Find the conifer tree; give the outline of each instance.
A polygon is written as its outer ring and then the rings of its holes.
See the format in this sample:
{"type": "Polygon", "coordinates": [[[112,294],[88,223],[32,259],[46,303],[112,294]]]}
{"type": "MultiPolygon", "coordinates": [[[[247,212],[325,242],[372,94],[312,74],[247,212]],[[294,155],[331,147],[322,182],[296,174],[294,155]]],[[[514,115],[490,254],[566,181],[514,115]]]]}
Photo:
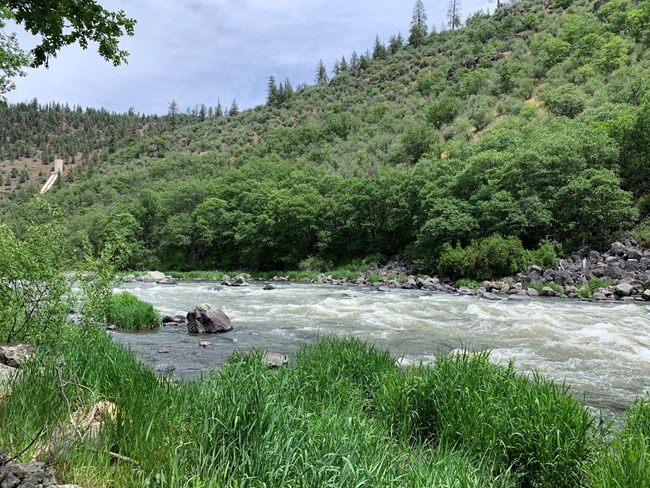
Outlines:
{"type": "Polygon", "coordinates": [[[223,108],[221,104],[219,98],[218,101],[217,105],[215,109],[215,117],[222,117],[224,114],[223,108]]]}
{"type": "Polygon", "coordinates": [[[348,71],[349,69],[348,63],[347,62],[344,55],[343,55],[340,63],[339,68],[340,73],[344,73],[348,71]]]}
{"type": "Polygon", "coordinates": [[[352,70],[354,70],[358,69],[359,65],[359,57],[355,50],[353,51],[351,55],[350,62],[350,66],[352,70]]]}
{"type": "Polygon", "coordinates": [[[294,91],[292,85],[290,81],[287,77],[285,77],[284,90],[282,101],[286,101],[292,98],[294,91]]]}
{"type": "MultiPolygon", "coordinates": [[[[267,89],[267,97],[266,104],[269,106],[276,104],[280,99],[278,86],[276,86],[276,82],[275,77],[271,75],[268,82],[267,89]]],[[[280,89],[282,86],[280,84],[280,89]]]]}
{"type": "Polygon", "coordinates": [[[373,49],[372,58],[375,59],[385,59],[387,56],[387,50],[386,48],[381,42],[378,34],[377,33],[373,49]]]}
{"type": "Polygon", "coordinates": [[[416,0],[413,10],[409,39],[409,44],[415,47],[417,47],[423,44],[427,33],[427,27],[426,23],[427,17],[422,0],[416,0]]]}
{"type": "Polygon", "coordinates": [[[450,0],[449,2],[447,16],[447,24],[453,31],[459,28],[461,24],[460,13],[460,0],[450,0]]]}
{"type": "Polygon", "coordinates": [[[391,36],[389,40],[388,52],[391,54],[395,54],[401,49],[402,49],[404,42],[402,35],[398,32],[398,36],[391,36]]]}
{"type": "Polygon", "coordinates": [[[205,104],[203,103],[199,106],[198,116],[201,121],[205,120],[207,114],[207,110],[205,104]]]}
{"type": "Polygon", "coordinates": [[[316,84],[320,85],[327,84],[328,80],[328,78],[327,71],[322,59],[321,58],[317,66],[315,80],[316,84]]]}
{"type": "Polygon", "coordinates": [[[177,101],[173,100],[169,103],[168,108],[168,114],[172,130],[175,130],[178,112],[178,106],[177,101]]]}
{"type": "Polygon", "coordinates": [[[340,62],[337,60],[336,59],[333,65],[332,72],[333,76],[338,76],[340,73],[340,62]]]}
{"type": "Polygon", "coordinates": [[[236,99],[233,99],[233,101],[229,110],[228,115],[230,116],[234,116],[240,113],[239,112],[239,111],[236,99]]]}

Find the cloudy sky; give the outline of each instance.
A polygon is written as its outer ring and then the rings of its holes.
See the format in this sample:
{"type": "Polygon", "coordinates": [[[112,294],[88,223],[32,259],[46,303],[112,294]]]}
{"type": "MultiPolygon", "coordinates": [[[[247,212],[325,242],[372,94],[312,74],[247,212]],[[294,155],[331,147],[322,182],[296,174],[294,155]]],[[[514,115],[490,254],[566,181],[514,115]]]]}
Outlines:
{"type": "MultiPolygon", "coordinates": [[[[124,10],[128,16],[137,19],[135,36],[121,40],[121,47],[130,52],[128,65],[116,67],[102,60],[91,46],[85,51],[75,46],[65,48],[50,63],[50,68],[29,69],[27,77],[16,79],[18,89],[5,95],[10,102],[30,100],[36,97],[42,103],[53,101],[86,107],[101,107],[121,113],[132,107],[138,112],[165,114],[170,100],[176,100],[182,109],[202,103],[214,107],[219,99],[226,108],[236,99],[241,110],[265,102],[267,80],[272,74],[280,81],[287,75],[294,87],[301,83],[313,83],[317,62],[322,58],[329,70],[335,60],[354,51],[361,54],[372,47],[376,34],[386,44],[390,36],[401,32],[407,38],[414,0],[133,0],[127,1],[99,0],[109,10],[124,10]]],[[[445,18],[448,0],[424,0],[429,25],[439,29],[445,18]]],[[[461,0],[463,17],[488,5],[486,0],[461,0]]],[[[23,48],[33,47],[35,41],[23,31],[17,30],[23,48]]]]}

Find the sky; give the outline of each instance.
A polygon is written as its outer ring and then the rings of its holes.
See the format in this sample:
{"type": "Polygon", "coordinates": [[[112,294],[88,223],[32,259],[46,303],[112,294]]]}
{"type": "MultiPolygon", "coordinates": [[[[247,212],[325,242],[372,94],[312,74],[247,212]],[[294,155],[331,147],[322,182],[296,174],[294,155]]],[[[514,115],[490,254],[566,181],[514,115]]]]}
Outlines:
{"type": "MultiPolygon", "coordinates": [[[[321,58],[331,73],[332,64],[343,55],[348,59],[352,51],[362,54],[373,46],[376,35],[386,45],[390,36],[400,33],[407,39],[414,0],[135,0],[126,1],[99,0],[100,5],[111,11],[124,10],[127,16],[137,20],[134,37],[123,37],[119,46],[130,53],[128,64],[116,67],[100,58],[92,44],[86,51],[74,45],[63,48],[48,68],[28,69],[27,76],[15,79],[17,89],[5,95],[9,102],[29,101],[36,97],[42,104],[53,101],[86,107],[102,108],[121,113],[133,108],[137,112],[147,114],[166,114],[170,101],[175,100],[182,111],[202,103],[215,107],[218,100],[227,109],[235,98],[240,110],[264,103],[270,74],[280,81],[288,77],[294,87],[302,83],[313,84],[318,63],[321,58]]],[[[446,17],[448,0],[424,0],[429,26],[439,30],[446,17]]],[[[461,0],[462,17],[491,6],[485,0],[461,0]]],[[[22,47],[28,49],[35,45],[35,39],[17,26],[16,30],[22,47]]],[[[4,32],[12,31],[8,24],[4,32]]]]}

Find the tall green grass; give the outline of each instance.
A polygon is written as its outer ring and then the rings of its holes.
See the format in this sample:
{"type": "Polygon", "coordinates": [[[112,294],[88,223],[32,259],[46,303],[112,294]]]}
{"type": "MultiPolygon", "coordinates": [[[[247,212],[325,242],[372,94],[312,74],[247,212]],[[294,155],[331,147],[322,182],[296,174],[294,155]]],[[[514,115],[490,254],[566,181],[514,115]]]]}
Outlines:
{"type": "Polygon", "coordinates": [[[161,318],[152,305],[139,299],[139,298],[128,292],[121,292],[110,297],[108,307],[108,315],[107,319],[110,323],[114,323],[122,329],[131,331],[156,329],[160,326],[161,318]]]}
{"type": "Polygon", "coordinates": [[[646,397],[638,400],[625,416],[622,428],[615,432],[610,442],[599,447],[593,464],[589,473],[590,486],[597,488],[639,487],[650,486],[650,395],[646,395],[646,397]]]}
{"type": "MultiPolygon", "coordinates": [[[[390,355],[356,340],[325,339],[301,349],[289,366],[269,371],[258,352],[231,362],[198,380],[176,383],[159,378],[139,363],[133,353],[112,342],[100,329],[69,329],[68,339],[54,350],[41,350],[12,383],[12,393],[0,401],[0,449],[10,454],[20,452],[44,426],[46,440],[68,419],[68,409],[59,392],[62,387],[72,409],[88,408],[98,400],[114,401],[118,409],[117,421],[106,424],[95,441],[73,442],[52,449],[61,480],[86,486],[225,487],[261,486],[350,487],[364,486],[445,487],[581,487],[615,470],[597,467],[605,453],[620,452],[602,436],[594,436],[593,420],[584,407],[561,386],[535,376],[530,378],[517,375],[511,366],[491,365],[486,354],[440,358],[434,366],[401,370],[390,355]],[[116,460],[108,451],[130,458],[133,462],[116,460]]],[[[647,439],[647,401],[634,408],[624,430],[626,439],[647,439]]],[[[639,444],[625,443],[620,457],[612,457],[613,466],[631,466],[622,453],[641,453],[639,444]]],[[[596,486],[643,486],[637,485],[592,484],[596,486]]],[[[34,446],[24,455],[24,460],[36,451],[34,446]]]]}

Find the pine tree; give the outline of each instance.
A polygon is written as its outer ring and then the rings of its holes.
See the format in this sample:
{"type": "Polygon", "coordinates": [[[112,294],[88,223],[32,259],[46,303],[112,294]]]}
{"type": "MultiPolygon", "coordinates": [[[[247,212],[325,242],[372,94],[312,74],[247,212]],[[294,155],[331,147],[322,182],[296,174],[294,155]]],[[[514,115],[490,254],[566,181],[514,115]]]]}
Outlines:
{"type": "Polygon", "coordinates": [[[207,114],[207,110],[206,107],[204,103],[202,103],[199,108],[198,114],[199,120],[203,121],[204,120],[205,120],[207,114]]]}
{"type": "Polygon", "coordinates": [[[286,76],[285,78],[284,89],[283,100],[281,101],[286,101],[291,99],[294,93],[294,90],[292,85],[290,81],[286,76]]]}
{"type": "Polygon", "coordinates": [[[401,33],[397,33],[399,34],[396,36],[391,36],[389,40],[388,52],[391,54],[396,54],[399,50],[403,48],[404,41],[403,40],[401,33]]]}
{"type": "Polygon", "coordinates": [[[337,60],[336,59],[333,65],[332,72],[333,76],[338,76],[340,73],[340,62],[337,60]]]}
{"type": "MultiPolygon", "coordinates": [[[[276,82],[275,77],[271,75],[268,82],[267,89],[267,98],[266,103],[269,107],[273,105],[280,101],[279,90],[278,86],[276,86],[276,82]]],[[[280,84],[280,89],[282,86],[280,84]]]]}
{"type": "Polygon", "coordinates": [[[447,18],[447,24],[453,31],[460,27],[461,22],[460,15],[460,0],[450,0],[448,7],[447,18]]]}
{"type": "Polygon", "coordinates": [[[343,55],[340,63],[339,68],[340,73],[344,73],[348,71],[349,69],[348,63],[347,62],[344,55],[343,55]]]}
{"type": "Polygon", "coordinates": [[[422,0],[416,0],[413,10],[409,39],[409,44],[415,47],[417,47],[423,44],[427,33],[427,27],[426,23],[427,17],[422,0]]]}
{"type": "Polygon", "coordinates": [[[239,111],[236,99],[233,99],[233,101],[229,110],[228,115],[230,116],[234,116],[239,114],[239,111]]]}
{"type": "Polygon", "coordinates": [[[316,73],[315,81],[317,85],[322,85],[327,84],[328,80],[328,78],[327,71],[322,59],[321,58],[317,66],[316,73]]]}
{"type": "Polygon", "coordinates": [[[385,59],[387,56],[387,50],[386,48],[381,42],[378,34],[377,33],[373,49],[372,58],[375,59],[380,59],[378,60],[385,59]]]}
{"type": "Polygon", "coordinates": [[[351,55],[350,62],[350,66],[352,70],[354,70],[358,69],[359,65],[359,57],[355,50],[353,51],[351,55]]]}
{"type": "Polygon", "coordinates": [[[215,111],[215,117],[222,117],[224,114],[224,112],[221,104],[219,98],[218,101],[215,111]]]}
{"type": "Polygon", "coordinates": [[[176,126],[178,111],[178,106],[177,101],[173,100],[169,103],[168,108],[168,114],[172,130],[175,130],[176,126]]]}

